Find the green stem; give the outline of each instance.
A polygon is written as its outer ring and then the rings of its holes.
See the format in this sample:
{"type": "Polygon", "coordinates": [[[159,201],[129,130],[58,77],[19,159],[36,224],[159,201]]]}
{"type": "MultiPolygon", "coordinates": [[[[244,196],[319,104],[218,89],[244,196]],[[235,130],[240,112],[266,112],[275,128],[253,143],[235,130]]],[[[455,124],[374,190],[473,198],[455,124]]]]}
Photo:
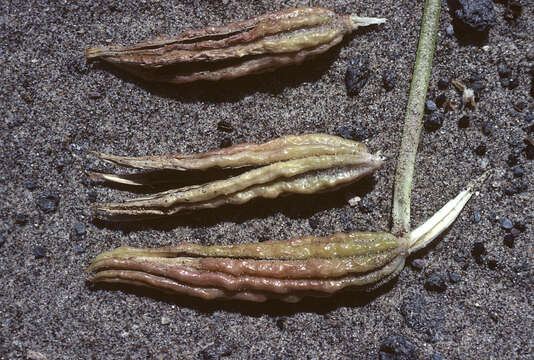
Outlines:
{"type": "Polygon", "coordinates": [[[416,155],[419,139],[425,102],[430,74],[441,7],[441,0],[426,0],[420,37],[407,107],[402,139],[396,171],[394,190],[393,209],[393,217],[392,234],[402,235],[410,230],[410,196],[416,155]]]}

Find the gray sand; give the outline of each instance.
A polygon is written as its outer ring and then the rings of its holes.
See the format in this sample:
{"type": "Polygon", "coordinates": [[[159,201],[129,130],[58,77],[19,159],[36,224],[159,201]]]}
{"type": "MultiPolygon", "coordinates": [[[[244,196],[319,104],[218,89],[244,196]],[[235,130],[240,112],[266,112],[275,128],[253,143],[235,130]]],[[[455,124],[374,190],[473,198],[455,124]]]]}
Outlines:
{"type": "MultiPolygon", "coordinates": [[[[486,88],[468,129],[457,127],[462,110],[446,113],[443,127],[436,132],[423,132],[413,189],[412,225],[423,221],[487,168],[494,168],[494,175],[471,201],[449,231],[416,257],[424,258],[425,266],[421,272],[408,265],[397,280],[371,296],[348,293],[325,299],[308,299],[299,304],[223,302],[208,302],[186,297],[170,297],[137,289],[94,287],[85,283],[87,265],[96,254],[123,245],[145,247],[192,241],[207,244],[231,244],[351,230],[389,230],[393,176],[423,7],[423,1],[324,1],[319,4],[341,13],[388,17],[387,25],[360,31],[324,56],[300,66],[234,81],[178,86],[146,84],[110,67],[84,63],[85,46],[131,43],[210,24],[219,24],[297,5],[318,5],[316,1],[257,1],[249,5],[242,1],[143,1],[138,4],[91,0],[77,7],[66,2],[18,1],[0,5],[1,114],[0,231],[4,243],[0,247],[0,359],[69,359],[175,359],[253,358],[258,359],[377,359],[384,339],[397,334],[416,346],[420,359],[431,359],[437,352],[445,359],[531,359],[534,319],[532,287],[534,164],[522,152],[517,163],[526,170],[522,179],[515,179],[505,160],[525,135],[525,114],[534,111],[525,54],[534,51],[534,3],[525,0],[522,17],[514,24],[504,21],[504,5],[496,4],[497,24],[490,32],[488,46],[461,46],[444,32],[452,19],[444,4],[428,96],[436,97],[438,79],[446,77],[464,82],[477,72],[486,78],[486,88]],[[99,201],[137,196],[130,192],[89,183],[85,171],[96,169],[109,171],[116,169],[87,156],[88,149],[123,155],[204,152],[218,147],[228,136],[232,142],[263,142],[282,135],[320,132],[335,133],[342,124],[369,129],[368,148],[391,156],[373,178],[333,193],[255,201],[246,206],[221,208],[157,222],[114,226],[94,220],[88,208],[90,193],[95,190],[99,201]],[[360,53],[370,57],[372,76],[357,98],[347,97],[343,78],[350,58],[360,53]],[[425,290],[424,281],[434,272],[447,276],[455,271],[461,279],[442,293],[425,290]],[[505,233],[496,219],[505,217],[527,225],[511,249],[503,244],[505,233]],[[519,74],[520,85],[512,90],[501,88],[496,65],[502,58],[519,74]],[[36,204],[50,190],[60,197],[56,212],[45,213],[36,204]],[[397,86],[386,93],[380,77],[388,69],[398,73],[397,86]],[[470,252],[475,242],[483,242],[487,251],[479,265],[470,252]],[[348,205],[347,200],[358,195],[368,203],[368,211],[348,205]],[[509,196],[504,190],[521,180],[526,190],[509,196]],[[236,128],[231,134],[217,130],[217,122],[224,120],[236,128]],[[77,236],[73,227],[78,221],[85,225],[86,235],[77,236]],[[481,125],[489,120],[493,131],[489,137],[482,134],[481,125]],[[481,143],[487,144],[487,155],[479,156],[473,151],[481,143]],[[27,214],[26,225],[15,223],[15,214],[27,214]],[[47,251],[44,257],[35,257],[36,245],[47,251]],[[528,106],[521,113],[512,105],[523,102],[528,106]],[[35,180],[37,187],[30,191],[24,183],[35,180]],[[480,223],[472,222],[474,210],[481,215],[480,223]]],[[[450,86],[447,95],[459,101],[459,94],[450,86]]]]}

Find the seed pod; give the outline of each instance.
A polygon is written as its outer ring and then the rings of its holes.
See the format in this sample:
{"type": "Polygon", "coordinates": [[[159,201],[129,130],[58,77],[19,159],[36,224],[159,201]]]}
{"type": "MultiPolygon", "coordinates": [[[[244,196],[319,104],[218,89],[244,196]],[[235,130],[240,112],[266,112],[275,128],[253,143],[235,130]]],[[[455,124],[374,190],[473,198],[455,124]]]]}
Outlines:
{"type": "Polygon", "coordinates": [[[133,74],[146,80],[179,84],[202,80],[212,80],[231,79],[250,74],[270,71],[283,66],[300,63],[306,59],[325,52],[340,42],[344,36],[359,27],[384,23],[384,19],[358,17],[354,15],[339,16],[330,10],[318,7],[305,7],[291,9],[263,15],[249,20],[235,22],[225,26],[211,26],[203,29],[187,31],[174,37],[160,38],[130,46],[115,46],[90,48],[86,49],[86,60],[99,59],[114,64],[133,74]]]}
{"type": "MultiPolygon", "coordinates": [[[[216,207],[227,204],[243,204],[257,197],[274,198],[280,195],[292,193],[310,194],[335,188],[354,181],[376,170],[382,163],[383,159],[379,156],[368,153],[365,145],[338,137],[324,134],[311,134],[307,135],[283,137],[263,144],[242,144],[202,154],[192,155],[168,155],[157,157],[121,157],[96,153],[100,158],[121,165],[145,169],[169,169],[173,170],[206,169],[213,167],[226,167],[237,168],[245,166],[262,166],[230,178],[172,190],[120,203],[93,204],[91,208],[101,216],[111,220],[131,220],[136,218],[172,215],[181,212],[216,207]]],[[[150,177],[144,180],[126,175],[91,173],[91,178],[132,185],[149,185],[150,177]]]]}
{"type": "Polygon", "coordinates": [[[353,232],[348,234],[338,233],[328,237],[308,236],[287,241],[272,241],[239,245],[221,246],[206,246],[184,243],[177,246],[152,249],[142,249],[123,247],[99,255],[93,262],[88,270],[97,273],[88,280],[93,282],[120,283],[149,287],[175,294],[185,294],[208,299],[237,299],[253,301],[264,301],[270,298],[277,298],[284,301],[295,302],[307,295],[326,296],[346,288],[357,289],[369,289],[390,279],[398,274],[403,267],[406,251],[406,242],[387,233],[371,233],[353,232]]]}

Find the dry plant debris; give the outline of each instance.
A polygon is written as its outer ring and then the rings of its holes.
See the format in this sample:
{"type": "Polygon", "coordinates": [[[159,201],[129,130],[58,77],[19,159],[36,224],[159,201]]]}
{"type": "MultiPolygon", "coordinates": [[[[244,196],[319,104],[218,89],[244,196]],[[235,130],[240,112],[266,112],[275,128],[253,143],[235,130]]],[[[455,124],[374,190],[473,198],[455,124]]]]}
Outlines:
{"type": "Polygon", "coordinates": [[[86,60],[99,59],[113,64],[145,80],[178,84],[202,80],[216,80],[237,78],[245,75],[270,71],[283,66],[298,64],[307,59],[325,52],[342,41],[344,36],[359,27],[384,23],[385,19],[359,17],[355,15],[340,16],[328,9],[319,7],[300,7],[262,15],[252,19],[231,23],[225,26],[210,26],[203,29],[186,31],[174,37],[160,38],[130,46],[89,47],[86,51],[86,60]]]}
{"type": "MultiPolygon", "coordinates": [[[[284,194],[295,193],[309,194],[333,189],[357,180],[377,169],[383,163],[383,158],[378,155],[370,154],[364,144],[334,136],[323,134],[310,134],[306,135],[282,137],[262,144],[246,143],[205,153],[192,155],[168,155],[153,157],[124,157],[94,153],[100,158],[120,165],[142,169],[203,170],[213,167],[234,168],[260,166],[236,176],[203,184],[174,189],[137,199],[132,199],[122,203],[105,203],[92,205],[92,209],[99,215],[110,220],[130,220],[148,217],[171,215],[181,212],[217,207],[228,204],[243,204],[257,197],[274,198],[284,194]]],[[[91,178],[132,185],[147,185],[147,181],[140,182],[126,175],[91,173],[91,178]]]]}

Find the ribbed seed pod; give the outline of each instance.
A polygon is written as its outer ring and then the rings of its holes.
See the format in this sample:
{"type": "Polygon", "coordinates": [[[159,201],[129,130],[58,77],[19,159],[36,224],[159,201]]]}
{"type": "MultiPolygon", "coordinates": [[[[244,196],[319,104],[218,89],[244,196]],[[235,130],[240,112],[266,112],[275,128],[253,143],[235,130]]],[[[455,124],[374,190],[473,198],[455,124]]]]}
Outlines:
{"type": "MultiPolygon", "coordinates": [[[[376,170],[382,163],[383,159],[379,156],[368,153],[365,145],[338,137],[324,134],[310,134],[308,135],[283,137],[263,144],[241,144],[228,148],[197,155],[167,155],[159,157],[144,157],[138,158],[114,156],[96,153],[100,158],[120,165],[146,169],[172,169],[176,170],[205,169],[212,167],[224,167],[237,168],[247,166],[262,166],[230,178],[197,185],[170,190],[141,198],[132,199],[122,203],[93,204],[91,208],[101,216],[113,220],[130,220],[138,218],[171,215],[186,211],[218,207],[227,204],[243,204],[257,197],[274,198],[280,195],[292,193],[308,194],[332,189],[354,181],[376,170]]],[[[96,173],[90,173],[91,178],[132,185],[147,185],[147,181],[132,180],[131,176],[96,173]]]]}
{"type": "Polygon", "coordinates": [[[190,295],[208,299],[237,299],[253,301],[265,301],[271,297],[290,302],[297,302],[304,296],[326,296],[344,289],[368,289],[389,280],[402,270],[407,250],[405,241],[387,233],[354,232],[336,234],[326,237],[308,236],[287,241],[272,241],[239,245],[219,246],[208,246],[186,243],[177,246],[149,249],[122,247],[99,255],[93,262],[88,270],[96,273],[89,280],[93,282],[126,284],[150,287],[169,293],[190,295]]]}
{"type": "Polygon", "coordinates": [[[160,38],[130,46],[116,46],[87,48],[86,53],[86,60],[99,59],[116,65],[133,74],[146,80],[179,84],[202,80],[212,80],[231,79],[250,74],[270,71],[283,66],[300,63],[310,57],[323,53],[340,42],[343,36],[361,26],[384,23],[385,19],[363,18],[352,15],[339,16],[330,10],[318,7],[304,7],[291,9],[263,15],[249,20],[235,22],[225,26],[211,26],[203,29],[187,31],[174,37],[160,38]]]}

